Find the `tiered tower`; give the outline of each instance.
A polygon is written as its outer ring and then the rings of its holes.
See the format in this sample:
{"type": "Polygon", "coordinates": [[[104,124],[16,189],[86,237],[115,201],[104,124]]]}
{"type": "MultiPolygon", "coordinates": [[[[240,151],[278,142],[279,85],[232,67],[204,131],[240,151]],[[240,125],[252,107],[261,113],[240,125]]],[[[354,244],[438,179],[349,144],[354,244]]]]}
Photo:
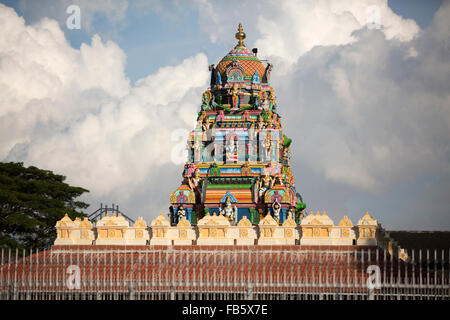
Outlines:
{"type": "Polygon", "coordinates": [[[306,206],[296,188],[290,165],[290,146],[292,141],[283,133],[280,116],[278,112],[274,90],[270,85],[270,76],[273,66],[269,62],[266,66],[258,59],[256,48],[250,52],[244,45],[245,34],[240,23],[235,36],[239,43],[215,66],[210,64],[211,78],[210,87],[203,93],[201,109],[198,115],[196,128],[191,131],[188,140],[188,160],[182,173],[183,179],[180,187],[170,195],[170,215],[172,224],[176,224],[183,216],[193,224],[206,215],[222,214],[235,224],[245,216],[255,225],[268,213],[280,224],[290,215],[298,224],[306,206]]]}

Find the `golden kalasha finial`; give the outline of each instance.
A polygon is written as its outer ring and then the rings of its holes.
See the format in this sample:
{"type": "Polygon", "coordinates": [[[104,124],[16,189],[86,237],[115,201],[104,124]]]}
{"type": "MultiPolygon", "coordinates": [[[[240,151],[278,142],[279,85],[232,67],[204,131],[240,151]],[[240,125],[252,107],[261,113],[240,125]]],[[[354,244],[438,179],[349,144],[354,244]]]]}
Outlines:
{"type": "Polygon", "coordinates": [[[238,27],[238,33],[235,34],[236,39],[238,39],[238,45],[234,48],[245,48],[243,41],[246,37],[246,35],[243,31],[242,24],[239,24],[238,27]]]}

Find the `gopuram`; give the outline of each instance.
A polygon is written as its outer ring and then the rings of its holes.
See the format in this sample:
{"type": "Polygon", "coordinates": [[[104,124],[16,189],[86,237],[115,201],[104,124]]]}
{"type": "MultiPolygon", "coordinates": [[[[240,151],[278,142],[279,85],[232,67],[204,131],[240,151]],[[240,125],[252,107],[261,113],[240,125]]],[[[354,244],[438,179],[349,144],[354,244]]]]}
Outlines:
{"type": "Polygon", "coordinates": [[[245,34],[240,24],[236,36],[238,43],[217,65],[210,65],[211,79],[209,88],[203,93],[201,109],[198,114],[196,127],[191,132],[188,139],[189,158],[182,173],[183,179],[181,186],[170,195],[171,211],[171,223],[177,223],[182,216],[194,224],[207,215],[222,214],[233,224],[237,224],[244,216],[253,224],[257,224],[269,213],[278,224],[282,224],[289,216],[298,224],[306,206],[296,188],[290,165],[290,148],[292,140],[285,135],[282,128],[280,114],[278,113],[274,89],[270,85],[270,76],[273,66],[268,62],[266,66],[258,59],[256,48],[251,53],[244,45],[245,34]]]}
{"type": "Polygon", "coordinates": [[[203,94],[196,126],[189,134],[187,143],[188,158],[183,170],[181,185],[171,193],[168,215],[161,214],[148,225],[141,217],[132,226],[121,214],[111,216],[107,215],[93,224],[86,219],[73,221],[66,215],[56,226],[58,235],[54,245],[159,245],[319,245],[346,246],[350,245],[377,246],[376,235],[378,222],[367,213],[354,225],[346,215],[336,226],[325,212],[304,216],[306,205],[295,187],[295,181],[291,170],[290,155],[291,140],[283,131],[274,90],[270,84],[270,75],[273,67],[271,63],[264,64],[258,59],[256,48],[250,52],[244,45],[245,34],[240,23],[235,36],[239,43],[216,65],[210,65],[209,69],[211,73],[210,85],[203,94]]]}
{"type": "Polygon", "coordinates": [[[270,84],[271,64],[263,65],[254,48],[251,53],[244,45],[245,35],[240,24],[236,36],[238,43],[216,66],[210,65],[211,77],[210,86],[203,94],[196,125],[188,137],[188,158],[183,170],[181,185],[170,194],[170,208],[148,223],[141,217],[134,221],[116,208],[110,211],[102,206],[88,217],[73,219],[67,214],[56,223],[57,238],[50,250],[31,252],[30,256],[19,257],[18,252],[0,252],[0,299],[101,300],[160,300],[164,299],[243,300],[312,300],[415,299],[449,299],[449,290],[448,249],[440,251],[440,261],[436,251],[406,249],[367,212],[354,223],[345,215],[337,224],[325,212],[305,213],[306,204],[296,189],[289,156],[292,141],[283,131],[274,91],[270,84]]]}

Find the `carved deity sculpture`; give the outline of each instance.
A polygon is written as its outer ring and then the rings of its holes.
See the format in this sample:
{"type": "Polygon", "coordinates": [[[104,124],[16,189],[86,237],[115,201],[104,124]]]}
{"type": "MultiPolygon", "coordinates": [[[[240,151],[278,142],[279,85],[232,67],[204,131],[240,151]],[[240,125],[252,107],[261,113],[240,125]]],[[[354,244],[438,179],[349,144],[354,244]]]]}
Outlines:
{"type": "Polygon", "coordinates": [[[259,202],[259,198],[260,184],[260,178],[258,175],[255,180],[253,186],[252,193],[253,191],[253,197],[255,202],[259,202]]]}
{"type": "Polygon", "coordinates": [[[183,206],[184,205],[180,205],[178,208],[177,212],[178,220],[179,221],[184,217],[185,219],[186,215],[186,211],[183,206]]]}
{"type": "Polygon", "coordinates": [[[199,159],[200,157],[201,150],[202,144],[202,142],[198,139],[196,139],[193,145],[193,147],[195,154],[195,159],[199,159]]]}
{"type": "Polygon", "coordinates": [[[265,191],[273,187],[275,180],[275,178],[274,178],[269,175],[264,175],[260,181],[259,192],[259,198],[263,198],[265,191]]]}
{"type": "Polygon", "coordinates": [[[200,176],[199,170],[197,167],[194,172],[193,176],[188,178],[189,188],[190,186],[191,190],[195,190],[199,186],[202,179],[200,176]]]}
{"type": "Polygon", "coordinates": [[[266,139],[262,140],[261,144],[264,149],[264,159],[265,161],[269,161],[271,159],[272,147],[272,143],[270,134],[267,134],[266,139]]]}
{"type": "Polygon", "coordinates": [[[237,151],[237,146],[234,137],[230,137],[226,142],[225,151],[227,160],[228,159],[233,159],[237,151]]]}
{"type": "Polygon", "coordinates": [[[210,128],[212,124],[212,120],[208,118],[207,118],[203,121],[202,125],[202,129],[204,133],[205,132],[210,129],[210,128]]]}
{"type": "Polygon", "coordinates": [[[283,160],[287,161],[287,164],[290,164],[290,147],[288,146],[286,147],[284,147],[283,150],[282,156],[283,160]]]}
{"type": "Polygon", "coordinates": [[[261,115],[260,115],[258,119],[257,126],[256,124],[256,129],[258,132],[262,130],[266,127],[266,125],[264,121],[264,120],[261,115]]]}
{"type": "Polygon", "coordinates": [[[244,176],[250,176],[251,172],[251,169],[247,160],[242,167],[241,171],[241,175],[244,176]]]}
{"type": "Polygon", "coordinates": [[[204,110],[209,110],[211,109],[210,104],[212,97],[212,95],[210,91],[205,91],[202,96],[202,102],[201,109],[204,110]]]}
{"type": "Polygon", "coordinates": [[[294,220],[295,220],[296,214],[295,208],[292,205],[289,209],[288,213],[288,217],[289,217],[294,220]]]}
{"type": "Polygon", "coordinates": [[[228,90],[228,92],[232,97],[232,108],[235,109],[239,106],[238,105],[240,91],[238,87],[237,83],[234,83],[231,89],[228,90]]]}
{"type": "Polygon", "coordinates": [[[263,91],[261,95],[261,97],[260,101],[258,105],[258,109],[260,110],[264,110],[268,111],[270,108],[270,104],[267,92],[265,91],[263,91]]]}
{"type": "Polygon", "coordinates": [[[275,97],[273,89],[271,89],[268,97],[270,107],[271,107],[272,110],[275,105],[275,103],[276,95],[275,97]]]}
{"type": "Polygon", "coordinates": [[[237,207],[235,206],[232,207],[231,202],[229,196],[224,207],[220,209],[220,213],[227,217],[230,221],[235,221],[237,213],[237,207]]]}
{"type": "Polygon", "coordinates": [[[257,71],[256,70],[252,77],[252,84],[258,84],[260,83],[260,79],[259,75],[257,71]]]}
{"type": "Polygon", "coordinates": [[[272,206],[274,217],[275,220],[279,221],[280,216],[281,206],[277,199],[275,199],[275,200],[272,205],[272,206]]]}

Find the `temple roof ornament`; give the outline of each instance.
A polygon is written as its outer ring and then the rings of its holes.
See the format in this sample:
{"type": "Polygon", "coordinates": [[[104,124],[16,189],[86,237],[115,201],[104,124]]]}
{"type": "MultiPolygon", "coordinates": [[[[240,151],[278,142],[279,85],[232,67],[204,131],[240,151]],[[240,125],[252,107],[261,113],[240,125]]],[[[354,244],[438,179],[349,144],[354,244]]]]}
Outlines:
{"type": "Polygon", "coordinates": [[[244,217],[238,222],[237,226],[240,227],[251,227],[252,225],[250,221],[246,216],[242,216],[244,217]]]}
{"type": "Polygon", "coordinates": [[[92,228],[92,224],[88,219],[87,217],[83,217],[85,218],[80,222],[79,227],[82,228],[86,228],[88,229],[92,228]]]}
{"type": "Polygon", "coordinates": [[[296,223],[295,222],[292,218],[293,217],[289,216],[288,217],[284,222],[282,225],[282,226],[287,227],[296,227],[296,223]]]}
{"type": "Polygon", "coordinates": [[[182,217],[179,221],[177,225],[177,227],[191,227],[191,225],[189,221],[184,217],[182,217]]]}
{"type": "Polygon", "coordinates": [[[377,220],[373,219],[370,215],[368,211],[366,211],[366,214],[360,219],[359,220],[357,225],[371,225],[376,226],[378,225],[377,220]]]}
{"type": "Polygon", "coordinates": [[[147,223],[144,221],[142,217],[139,217],[136,221],[133,226],[137,228],[145,228],[147,227],[147,223]]]}
{"type": "Polygon", "coordinates": [[[352,227],[353,225],[351,221],[348,217],[349,216],[344,216],[344,217],[338,224],[338,226],[352,227]]]}
{"type": "Polygon", "coordinates": [[[56,227],[71,227],[73,226],[73,222],[70,218],[66,212],[64,216],[64,217],[56,223],[56,227]]]}
{"type": "Polygon", "coordinates": [[[269,213],[260,221],[259,225],[266,226],[277,226],[278,224],[276,220],[274,219],[270,213],[269,213]]]}
{"type": "Polygon", "coordinates": [[[96,223],[96,227],[107,226],[112,226],[129,227],[129,222],[123,217],[121,213],[120,212],[116,217],[114,213],[110,216],[107,214],[101,219],[96,223]]]}
{"type": "Polygon", "coordinates": [[[164,216],[161,211],[158,217],[153,220],[152,220],[151,224],[152,228],[154,226],[170,226],[170,224],[169,222],[164,216]]]}
{"type": "Polygon", "coordinates": [[[219,225],[222,226],[230,226],[230,222],[229,221],[225,216],[221,214],[216,215],[212,214],[214,215],[208,215],[198,221],[198,225],[201,226],[219,225]]]}
{"type": "Polygon", "coordinates": [[[249,81],[251,83],[254,79],[255,71],[258,75],[258,82],[265,82],[266,68],[253,52],[249,51],[244,45],[243,40],[246,36],[242,29],[242,25],[239,23],[238,32],[235,36],[238,40],[238,44],[220,61],[215,70],[220,77],[220,84],[222,84],[222,79],[228,79],[230,69],[236,69],[240,68],[244,72],[243,76],[243,80],[249,81]]]}
{"type": "Polygon", "coordinates": [[[315,214],[311,211],[309,215],[302,219],[301,225],[334,225],[334,223],[332,219],[327,216],[326,212],[325,212],[321,215],[319,211],[315,214]]]}
{"type": "Polygon", "coordinates": [[[235,34],[235,38],[238,40],[238,44],[234,47],[237,48],[245,48],[243,41],[246,37],[246,35],[243,31],[242,25],[243,24],[239,23],[238,28],[238,33],[235,34]]]}

